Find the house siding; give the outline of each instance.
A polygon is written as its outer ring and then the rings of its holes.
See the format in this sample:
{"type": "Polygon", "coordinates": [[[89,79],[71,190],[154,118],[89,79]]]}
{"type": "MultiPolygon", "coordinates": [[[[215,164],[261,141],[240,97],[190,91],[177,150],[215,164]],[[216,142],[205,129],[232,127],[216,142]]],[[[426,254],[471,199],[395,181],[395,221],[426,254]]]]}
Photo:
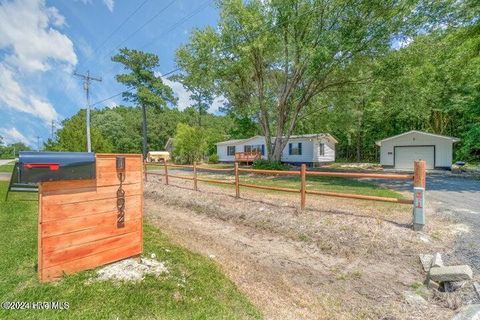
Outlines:
{"type": "MultiPolygon", "coordinates": [[[[327,139],[305,138],[296,138],[294,139],[290,139],[282,151],[282,162],[295,163],[310,163],[331,162],[335,161],[335,144],[327,139]],[[289,155],[289,143],[298,143],[302,142],[302,155],[289,155]],[[325,154],[320,157],[319,143],[324,143],[325,147],[325,154]]],[[[234,162],[236,157],[227,155],[227,146],[232,145],[236,145],[236,152],[244,152],[244,145],[265,145],[265,153],[262,157],[262,159],[268,159],[266,145],[264,137],[258,136],[260,137],[255,137],[250,140],[244,142],[233,144],[221,144],[217,145],[217,153],[221,162],[234,162]]]]}
{"type": "Polygon", "coordinates": [[[321,163],[335,162],[335,143],[332,142],[326,139],[320,139],[319,141],[315,141],[314,146],[314,162],[321,163]],[[324,145],[324,156],[320,155],[320,144],[323,143],[324,145]]]}
{"type": "Polygon", "coordinates": [[[402,136],[381,142],[380,153],[380,163],[384,166],[394,166],[394,146],[435,146],[435,167],[442,168],[450,168],[452,163],[452,149],[453,143],[451,140],[444,138],[427,135],[415,132],[413,132],[402,136]]]}

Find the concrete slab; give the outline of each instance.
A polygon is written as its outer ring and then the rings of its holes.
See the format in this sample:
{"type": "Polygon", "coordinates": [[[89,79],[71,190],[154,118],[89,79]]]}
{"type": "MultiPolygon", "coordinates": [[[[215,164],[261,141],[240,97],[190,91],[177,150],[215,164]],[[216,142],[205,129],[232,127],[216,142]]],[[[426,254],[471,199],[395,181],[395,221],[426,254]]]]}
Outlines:
{"type": "Polygon", "coordinates": [[[441,283],[441,282],[450,281],[450,282],[454,281],[471,280],[473,275],[472,269],[467,265],[458,265],[456,266],[448,266],[432,268],[430,269],[429,276],[431,280],[441,283]]]}

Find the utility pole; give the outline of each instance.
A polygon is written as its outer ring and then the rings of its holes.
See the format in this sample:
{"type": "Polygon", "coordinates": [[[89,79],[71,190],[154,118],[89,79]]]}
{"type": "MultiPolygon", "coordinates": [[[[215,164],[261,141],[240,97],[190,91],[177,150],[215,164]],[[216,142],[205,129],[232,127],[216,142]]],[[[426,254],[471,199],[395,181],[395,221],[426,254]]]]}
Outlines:
{"type": "Polygon", "coordinates": [[[41,151],[40,150],[40,136],[37,135],[36,137],[37,139],[37,152],[41,151]]]}
{"type": "Polygon", "coordinates": [[[55,125],[55,121],[53,119],[51,122],[51,138],[52,142],[54,138],[55,125]]]}
{"type": "Polygon", "coordinates": [[[142,149],[143,155],[143,160],[146,161],[147,157],[147,119],[146,108],[144,104],[142,102],[142,115],[143,121],[142,125],[143,141],[142,149]]]}
{"type": "Polygon", "coordinates": [[[87,151],[91,153],[91,147],[90,126],[90,93],[90,85],[92,80],[100,82],[102,81],[102,79],[91,76],[89,70],[85,75],[74,72],[74,76],[76,76],[83,80],[84,89],[86,94],[86,100],[87,104],[86,113],[86,124],[87,144],[87,151]]]}

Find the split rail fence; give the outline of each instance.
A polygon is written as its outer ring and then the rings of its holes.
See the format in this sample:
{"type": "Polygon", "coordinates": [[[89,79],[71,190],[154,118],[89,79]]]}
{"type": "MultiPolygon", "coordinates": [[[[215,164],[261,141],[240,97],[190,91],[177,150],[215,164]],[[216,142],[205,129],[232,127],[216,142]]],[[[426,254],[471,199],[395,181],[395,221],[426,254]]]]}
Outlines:
{"type": "Polygon", "coordinates": [[[304,163],[298,171],[264,170],[240,168],[237,161],[232,169],[224,168],[211,168],[198,166],[197,163],[190,165],[183,165],[163,163],[164,173],[148,173],[148,174],[164,176],[166,185],[169,185],[169,178],[175,178],[193,181],[193,186],[194,190],[198,190],[198,182],[203,182],[236,186],[235,187],[236,198],[240,198],[240,187],[244,187],[277,191],[295,193],[300,193],[300,205],[303,210],[306,205],[306,196],[307,194],[357,199],[405,204],[414,204],[414,200],[356,194],[333,192],[307,189],[307,177],[312,176],[340,177],[345,178],[363,178],[393,180],[411,180],[413,183],[413,187],[425,188],[426,176],[425,165],[425,160],[415,161],[413,174],[390,174],[368,173],[327,172],[313,171],[307,171],[304,163]],[[241,173],[283,176],[300,176],[300,189],[268,186],[253,184],[242,183],[240,180],[241,173]],[[211,179],[198,177],[198,171],[206,171],[227,173],[232,172],[235,178],[234,181],[230,181],[211,179]],[[193,169],[193,175],[175,174],[169,173],[168,167],[176,168],[189,169],[193,169]]]}

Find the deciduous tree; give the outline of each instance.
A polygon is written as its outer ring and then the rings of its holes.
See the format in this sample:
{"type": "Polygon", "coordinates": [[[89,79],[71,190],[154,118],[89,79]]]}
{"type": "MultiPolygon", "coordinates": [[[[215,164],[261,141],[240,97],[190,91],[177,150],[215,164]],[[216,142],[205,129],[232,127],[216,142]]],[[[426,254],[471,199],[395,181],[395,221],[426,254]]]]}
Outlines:
{"type": "Polygon", "coordinates": [[[210,27],[194,31],[188,44],[180,48],[177,53],[177,62],[187,76],[200,76],[204,70],[195,66],[205,64],[209,67],[208,75],[218,92],[226,96],[230,108],[240,110],[244,114],[254,114],[266,139],[269,160],[279,161],[284,147],[295,128],[299,118],[315,97],[329,90],[365,80],[351,77],[349,71],[352,63],[358,56],[378,56],[387,50],[394,39],[405,32],[416,30],[427,16],[428,5],[421,7],[425,15],[419,16],[416,11],[420,5],[420,1],[346,1],[342,0],[322,1],[303,0],[271,1],[254,0],[246,2],[239,0],[223,0],[219,2],[221,18],[217,30],[210,27]]]}

